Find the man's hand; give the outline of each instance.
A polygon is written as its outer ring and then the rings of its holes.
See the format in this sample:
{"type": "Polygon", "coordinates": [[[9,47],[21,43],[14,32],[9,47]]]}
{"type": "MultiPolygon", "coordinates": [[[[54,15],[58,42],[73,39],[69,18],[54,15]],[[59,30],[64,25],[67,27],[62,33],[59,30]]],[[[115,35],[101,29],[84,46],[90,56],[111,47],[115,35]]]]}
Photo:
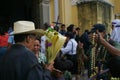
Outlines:
{"type": "Polygon", "coordinates": [[[53,64],[55,63],[53,62],[49,64],[45,64],[45,68],[52,72],[52,71],[54,68],[53,64]]]}
{"type": "Polygon", "coordinates": [[[96,43],[102,43],[105,39],[104,40],[104,35],[101,33],[97,31],[97,35],[96,33],[94,38],[96,39],[94,39],[96,43]]]}

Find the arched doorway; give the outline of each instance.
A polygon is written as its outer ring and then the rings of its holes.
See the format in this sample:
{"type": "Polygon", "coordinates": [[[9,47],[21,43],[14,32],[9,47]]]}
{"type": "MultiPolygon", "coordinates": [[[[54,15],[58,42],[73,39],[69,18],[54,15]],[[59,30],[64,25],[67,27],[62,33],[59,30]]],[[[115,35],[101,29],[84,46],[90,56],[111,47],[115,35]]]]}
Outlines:
{"type": "Polygon", "coordinates": [[[39,14],[39,5],[38,7],[39,3],[39,0],[0,0],[0,11],[1,9],[0,14],[0,27],[4,27],[8,28],[6,27],[11,27],[13,26],[13,22],[17,21],[18,20],[29,20],[35,22],[36,28],[39,28],[39,24],[40,22],[39,17],[40,19],[39,14]]]}

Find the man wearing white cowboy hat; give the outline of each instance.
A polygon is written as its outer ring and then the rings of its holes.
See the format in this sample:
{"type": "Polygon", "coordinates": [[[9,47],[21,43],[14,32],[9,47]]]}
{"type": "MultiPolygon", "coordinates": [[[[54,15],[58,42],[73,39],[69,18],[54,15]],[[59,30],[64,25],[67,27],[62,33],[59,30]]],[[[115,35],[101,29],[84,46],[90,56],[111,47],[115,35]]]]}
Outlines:
{"type": "Polygon", "coordinates": [[[35,39],[35,35],[37,34],[41,34],[43,33],[41,29],[35,29],[34,23],[30,21],[18,21],[14,23],[14,34],[15,44],[12,45],[5,55],[1,61],[0,68],[0,80],[51,80],[50,71],[51,70],[53,69],[53,63],[52,63],[49,65],[44,69],[42,67],[39,63],[38,65],[38,61],[36,57],[32,51],[31,50],[33,45],[34,45],[33,43],[35,39]]]}

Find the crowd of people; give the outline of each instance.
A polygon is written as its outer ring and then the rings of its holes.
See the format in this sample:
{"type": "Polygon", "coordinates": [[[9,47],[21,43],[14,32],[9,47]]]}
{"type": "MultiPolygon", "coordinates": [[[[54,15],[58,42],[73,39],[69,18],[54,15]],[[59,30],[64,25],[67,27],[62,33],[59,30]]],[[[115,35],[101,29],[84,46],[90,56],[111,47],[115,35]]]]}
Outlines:
{"type": "MultiPolygon", "coordinates": [[[[66,37],[66,41],[63,46],[60,50],[55,60],[52,62],[48,64],[47,61],[46,53],[47,37],[41,31],[43,30],[41,29],[35,29],[35,26],[33,22],[29,21],[16,21],[14,24],[13,29],[15,30],[11,30],[7,32],[2,32],[4,31],[2,27],[0,27],[0,79],[3,80],[54,80],[80,80],[79,76],[85,76],[84,73],[86,69],[88,72],[88,75],[89,79],[92,72],[90,72],[91,56],[91,51],[93,47],[92,41],[93,37],[96,44],[95,48],[96,48],[95,54],[96,60],[95,64],[97,65],[99,61],[102,61],[103,68],[102,66],[101,70],[109,69],[109,73],[104,73],[107,75],[103,75],[99,78],[106,80],[109,80],[109,77],[120,77],[119,62],[120,50],[120,41],[119,37],[120,21],[119,19],[115,19],[112,23],[112,33],[108,36],[105,27],[105,25],[101,24],[94,24],[90,31],[89,30],[85,30],[85,31],[82,35],[80,32],[80,27],[76,27],[74,24],[70,24],[67,28],[65,24],[59,25],[61,26],[56,29],[55,27],[52,29],[57,30],[59,34],[66,37]],[[95,33],[95,35],[92,34],[95,33]]],[[[50,26],[47,22],[43,25],[44,27],[44,31],[51,27],[50,26]]]]}

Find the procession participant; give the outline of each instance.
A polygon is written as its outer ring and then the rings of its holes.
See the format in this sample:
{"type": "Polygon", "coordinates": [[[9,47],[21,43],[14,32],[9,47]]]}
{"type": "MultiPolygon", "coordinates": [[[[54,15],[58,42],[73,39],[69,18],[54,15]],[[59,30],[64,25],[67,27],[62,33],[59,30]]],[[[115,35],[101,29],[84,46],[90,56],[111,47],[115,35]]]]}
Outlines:
{"type": "Polygon", "coordinates": [[[120,55],[120,50],[113,46],[103,38],[103,37],[98,31],[96,36],[95,39],[96,42],[102,44],[109,52],[111,54],[115,56],[118,56],[113,58],[109,61],[109,65],[110,71],[113,77],[120,77],[120,71],[119,66],[120,68],[120,62],[119,64],[120,60],[120,57],[119,59],[120,55]],[[98,38],[99,35],[99,40],[98,38]],[[100,42],[98,42],[98,41],[99,41],[100,42]]]}
{"type": "Polygon", "coordinates": [[[15,44],[14,37],[14,36],[10,34],[13,34],[13,32],[12,30],[9,34],[10,35],[12,36],[9,36],[8,41],[8,47],[9,49],[11,45],[14,44],[15,44]]]}
{"type": "Polygon", "coordinates": [[[120,49],[120,20],[118,19],[116,20],[114,20],[114,27],[111,34],[110,39],[110,43],[117,48],[120,49]],[[115,23],[116,23],[116,24],[115,25],[115,23]]]}
{"type": "Polygon", "coordinates": [[[101,33],[97,30],[96,29],[97,34],[95,35],[98,37],[95,37],[96,41],[98,44],[102,44],[109,53],[109,58],[108,56],[107,63],[109,69],[110,67],[110,72],[113,78],[114,77],[120,77],[120,70],[119,69],[120,65],[119,61],[120,63],[120,58],[119,51],[120,53],[119,49],[120,49],[119,43],[119,39],[118,34],[119,36],[119,30],[118,32],[119,28],[119,22],[118,22],[113,29],[114,32],[111,34],[115,33],[114,38],[112,34],[111,37],[111,38],[109,42],[108,42],[104,39],[105,35],[103,32],[103,34],[101,33]]]}
{"type": "Polygon", "coordinates": [[[38,37],[36,37],[34,42],[34,46],[33,51],[36,56],[37,57],[39,62],[45,64],[46,62],[46,58],[45,54],[41,53],[40,48],[41,48],[40,43],[41,45],[40,40],[40,38],[38,37]]]}
{"type": "Polygon", "coordinates": [[[118,19],[114,19],[112,22],[112,26],[111,29],[112,27],[112,31],[120,20],[118,19]]]}
{"type": "Polygon", "coordinates": [[[72,75],[73,74],[77,74],[77,55],[76,57],[77,45],[78,45],[75,39],[74,38],[74,34],[71,32],[67,32],[65,36],[67,37],[66,41],[67,39],[67,43],[65,47],[61,48],[61,50],[62,54],[67,56],[67,59],[72,61],[73,63],[73,68],[71,70],[72,75]]]}
{"type": "Polygon", "coordinates": [[[81,37],[80,32],[80,28],[78,26],[75,30],[76,35],[75,33],[75,39],[77,42],[77,44],[80,40],[80,35],[81,37]]]}
{"type": "MultiPolygon", "coordinates": [[[[108,69],[108,65],[107,65],[109,61],[110,57],[105,48],[105,47],[98,43],[95,43],[92,39],[91,43],[92,41],[92,45],[91,48],[92,46],[91,51],[91,63],[90,61],[91,66],[90,67],[91,71],[90,74],[92,71],[92,75],[95,70],[96,70],[95,67],[97,67],[99,71],[98,72],[99,75],[100,71],[102,71],[108,69]],[[94,65],[94,66],[91,65],[95,64],[94,65]]],[[[103,24],[94,24],[92,30],[91,28],[91,33],[94,38],[95,33],[96,35],[98,30],[101,34],[102,35],[103,35],[106,40],[106,28],[104,27],[107,27],[103,24]]],[[[109,78],[108,74],[109,75],[108,73],[103,73],[105,74],[101,74],[99,78],[101,79],[108,80],[109,78]]]]}
{"type": "Polygon", "coordinates": [[[65,24],[62,24],[59,32],[60,34],[65,35],[66,31],[66,27],[65,24]]]}
{"type": "MultiPolygon", "coordinates": [[[[46,54],[46,35],[42,35],[44,36],[41,36],[41,53],[46,54]]],[[[45,24],[42,26],[44,26],[44,30],[46,30],[51,26],[47,23],[43,23],[45,24]]]]}
{"type": "Polygon", "coordinates": [[[8,41],[7,43],[8,38],[8,34],[4,29],[3,27],[0,27],[0,60],[6,52],[7,51],[8,41]]]}
{"type": "Polygon", "coordinates": [[[0,66],[0,80],[51,80],[50,71],[52,71],[53,67],[53,63],[52,63],[48,65],[46,65],[46,68],[44,68],[39,64],[37,59],[33,52],[31,51],[33,48],[34,42],[36,34],[41,34],[43,30],[39,29],[35,29],[35,26],[33,22],[29,21],[16,21],[14,24],[14,34],[13,34],[14,36],[15,44],[14,44],[10,47],[5,55],[2,60],[0,66]]]}

